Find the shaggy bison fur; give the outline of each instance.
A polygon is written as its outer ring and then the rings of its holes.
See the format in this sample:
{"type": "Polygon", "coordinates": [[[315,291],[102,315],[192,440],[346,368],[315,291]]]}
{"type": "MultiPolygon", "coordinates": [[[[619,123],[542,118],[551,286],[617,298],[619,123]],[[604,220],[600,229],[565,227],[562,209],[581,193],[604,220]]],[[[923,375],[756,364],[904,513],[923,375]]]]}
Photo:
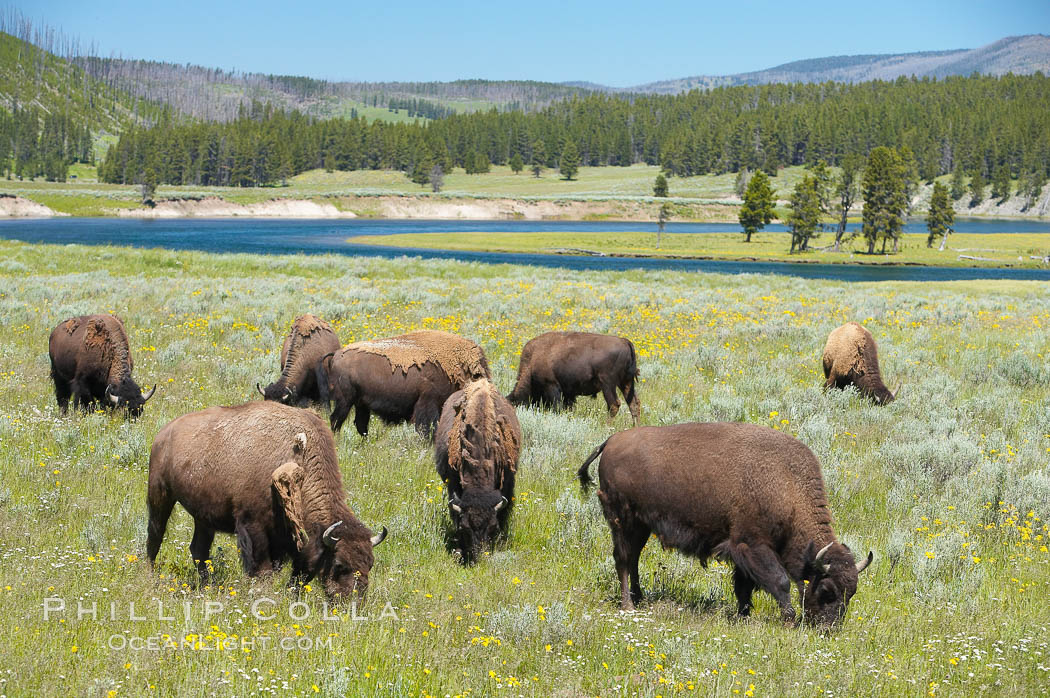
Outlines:
{"type": "Polygon", "coordinates": [[[653,533],[665,548],[673,548],[706,562],[711,555],[734,563],[734,588],[740,615],[750,614],[753,590],[762,588],[777,600],[785,623],[796,619],[789,592],[792,580],[797,586],[806,620],[827,626],[840,622],[857,587],[858,575],[872,561],[873,555],[857,565],[849,548],[837,540],[832,525],[820,465],[810,450],[795,438],[763,426],[735,423],[692,423],[669,426],[634,428],[614,435],[592,453],[577,473],[585,486],[589,482],[588,465],[600,455],[598,495],[612,533],[614,559],[621,586],[621,608],[630,609],[642,598],[638,567],[640,553],[653,533]]]}
{"type": "Polygon", "coordinates": [[[513,498],[516,472],[521,446],[521,430],[514,409],[489,380],[482,379],[451,395],[443,406],[435,437],[435,460],[438,474],[448,487],[449,509],[462,559],[467,564],[474,562],[480,554],[489,549],[501,534],[505,535],[513,498]]]}
{"type": "Polygon", "coordinates": [[[316,367],[321,358],[340,349],[342,344],[329,324],[311,314],[305,314],[296,318],[284,341],[281,353],[281,373],[280,378],[263,389],[256,385],[263,398],[301,407],[312,402],[320,402],[321,397],[318,389],[316,367]]]}
{"type": "Polygon", "coordinates": [[[871,333],[857,322],[849,322],[832,331],[829,335],[823,354],[822,361],[825,378],[825,389],[834,387],[841,389],[848,385],[853,385],[863,394],[869,397],[878,404],[888,404],[896,398],[899,388],[892,392],[883,383],[880,371],[876,343],[871,333]]]}

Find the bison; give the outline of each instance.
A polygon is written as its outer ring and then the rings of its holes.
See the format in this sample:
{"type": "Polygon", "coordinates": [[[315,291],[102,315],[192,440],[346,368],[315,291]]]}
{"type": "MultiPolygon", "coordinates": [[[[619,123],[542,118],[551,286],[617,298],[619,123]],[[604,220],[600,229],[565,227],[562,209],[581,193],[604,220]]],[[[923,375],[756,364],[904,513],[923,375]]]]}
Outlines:
{"type": "Polygon", "coordinates": [[[547,332],[527,342],[522,351],[517,379],[514,389],[507,397],[513,405],[534,404],[556,407],[563,403],[566,408],[571,408],[579,395],[595,397],[601,391],[606,402],[611,420],[618,412],[620,405],[616,392],[618,387],[628,404],[635,426],[640,422],[640,404],[635,388],[635,380],[639,374],[634,346],[629,340],[621,337],[580,332],[547,332]]]}
{"type": "Polygon", "coordinates": [[[463,388],[473,380],[491,377],[483,350],[472,341],[446,332],[423,330],[387,339],[357,342],[322,358],[317,370],[322,405],[334,404],[330,416],[331,429],[338,432],[352,407],[355,411],[354,423],[359,435],[367,436],[370,417],[373,412],[389,424],[411,421],[420,434],[429,437],[437,424],[443,404],[452,393],[463,388]]]}
{"type": "Polygon", "coordinates": [[[317,383],[316,367],[322,357],[339,350],[341,346],[338,337],[329,324],[313,315],[303,314],[295,319],[289,332],[284,341],[281,353],[281,377],[263,389],[257,384],[257,389],[264,399],[292,405],[304,406],[310,402],[319,402],[321,398],[317,383]]]}
{"type": "Polygon", "coordinates": [[[132,377],[133,364],[127,335],[122,321],[114,315],[90,315],[71,318],[58,324],[51,333],[49,340],[49,353],[57,403],[62,413],[66,413],[71,395],[77,408],[89,409],[96,403],[112,408],[124,407],[130,417],[140,416],[144,405],[155,394],[156,386],[144,394],[132,377]]]}
{"type": "Polygon", "coordinates": [[[438,474],[448,487],[449,508],[463,562],[470,564],[484,551],[489,549],[501,533],[505,535],[514,491],[515,477],[521,445],[521,430],[514,409],[490,380],[482,379],[471,383],[450,396],[443,406],[435,437],[435,460],[438,474]]]}
{"type": "Polygon", "coordinates": [[[883,405],[893,402],[901,387],[891,393],[884,384],[880,373],[876,343],[871,333],[857,322],[849,322],[832,331],[829,335],[823,354],[822,362],[825,378],[825,390],[833,387],[841,389],[852,384],[863,394],[869,397],[877,404],[883,405]]]}
{"type": "Polygon", "coordinates": [[[323,421],[313,412],[272,402],[254,402],[232,407],[215,407],[181,416],[165,426],[154,439],[149,461],[147,556],[154,565],[174,503],[180,503],[195,520],[190,550],[202,579],[207,579],[209,554],[216,531],[235,534],[244,570],[250,577],[271,572],[289,558],[293,561],[292,580],[304,584],[318,576],[330,597],[366,593],[373,561],[373,549],[386,535],[386,529],[376,536],[356,518],[347,506],[333,438],[323,421]]]}
{"type": "Polygon", "coordinates": [[[612,533],[614,559],[621,586],[621,607],[629,611],[642,597],[638,568],[639,556],[651,534],[655,534],[665,548],[675,548],[704,562],[712,555],[734,563],[734,589],[740,615],[749,615],[755,587],[769,592],[779,604],[784,622],[793,622],[796,614],[790,598],[790,581],[797,583],[805,619],[828,626],[840,622],[857,587],[858,576],[873,560],[872,552],[859,565],[848,547],[838,541],[833,530],[819,461],[803,443],[781,432],[763,426],[738,423],[689,423],[669,426],[636,428],[615,434],[593,452],[577,472],[583,486],[589,485],[588,465],[600,455],[599,498],[612,533]]]}

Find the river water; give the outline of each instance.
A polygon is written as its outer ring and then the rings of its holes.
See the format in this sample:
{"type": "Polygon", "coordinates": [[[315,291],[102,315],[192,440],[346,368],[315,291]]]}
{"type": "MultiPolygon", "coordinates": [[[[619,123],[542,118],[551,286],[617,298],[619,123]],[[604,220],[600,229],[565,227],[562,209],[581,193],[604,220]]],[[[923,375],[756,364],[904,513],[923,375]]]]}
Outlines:
{"type": "MultiPolygon", "coordinates": [[[[304,254],[333,254],[379,256],[389,258],[411,256],[497,263],[505,263],[585,270],[665,269],[717,273],[767,273],[848,281],[1009,279],[1050,281],[1050,269],[1012,269],[863,265],[663,259],[444,251],[349,244],[346,239],[358,235],[454,232],[547,232],[654,231],[654,225],[641,222],[370,220],[251,219],[247,218],[201,219],[186,218],[156,220],[58,217],[41,219],[19,219],[0,221],[0,237],[35,243],[121,245],[138,247],[195,250],[217,253],[304,254]]],[[[954,226],[959,233],[1038,233],[1050,235],[1050,221],[960,219],[954,226]]],[[[682,223],[668,225],[666,233],[739,232],[739,227],[729,223],[682,223]]],[[[904,231],[924,233],[926,228],[921,221],[909,222],[904,231]]],[[[776,233],[787,229],[783,225],[769,225],[765,230],[776,233]]]]}

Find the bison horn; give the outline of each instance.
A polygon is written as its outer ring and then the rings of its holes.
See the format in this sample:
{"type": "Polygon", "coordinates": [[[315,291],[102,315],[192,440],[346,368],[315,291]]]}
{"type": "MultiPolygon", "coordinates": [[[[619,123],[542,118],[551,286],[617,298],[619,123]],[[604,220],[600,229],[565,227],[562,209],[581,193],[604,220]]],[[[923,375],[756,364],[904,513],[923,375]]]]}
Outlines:
{"type": "Polygon", "coordinates": [[[322,538],[324,545],[329,548],[334,548],[340,539],[334,535],[334,530],[343,525],[343,521],[337,521],[337,522],[328,527],[324,532],[322,538]]]}
{"type": "Polygon", "coordinates": [[[388,531],[386,527],[384,526],[379,534],[371,537],[370,540],[372,547],[378,546],[387,537],[388,531]]]}
{"type": "Polygon", "coordinates": [[[858,573],[862,572],[872,563],[873,559],[873,552],[869,550],[869,553],[867,557],[864,561],[856,563],[856,568],[858,573]]]}
{"type": "Polygon", "coordinates": [[[459,498],[455,497],[450,499],[449,504],[451,509],[457,514],[461,514],[462,510],[459,498]]]}
{"type": "Polygon", "coordinates": [[[265,394],[263,390],[261,388],[259,383],[257,381],[256,387],[259,394],[265,398],[265,394]]]}
{"type": "Polygon", "coordinates": [[[111,402],[115,406],[119,405],[120,401],[119,397],[111,394],[109,385],[105,390],[105,395],[111,402]]]}
{"type": "Polygon", "coordinates": [[[147,392],[142,394],[143,402],[147,402],[153,396],[157,389],[157,385],[155,384],[152,389],[147,392]]]}
{"type": "MultiPolygon", "coordinates": [[[[819,550],[814,558],[814,563],[821,563],[822,558],[831,547],[834,543],[834,540],[819,550]]],[[[825,573],[829,569],[829,565],[825,564],[823,565],[825,573]]]]}
{"type": "Polygon", "coordinates": [[[495,505],[495,511],[498,512],[508,505],[508,501],[506,497],[502,497],[500,502],[495,505]]]}
{"type": "Polygon", "coordinates": [[[286,392],[283,397],[282,395],[281,401],[287,403],[292,397],[292,392],[290,388],[286,388],[286,392]]]}
{"type": "Polygon", "coordinates": [[[899,383],[897,389],[892,392],[891,395],[893,399],[897,399],[896,398],[899,393],[903,383],[899,383]]]}

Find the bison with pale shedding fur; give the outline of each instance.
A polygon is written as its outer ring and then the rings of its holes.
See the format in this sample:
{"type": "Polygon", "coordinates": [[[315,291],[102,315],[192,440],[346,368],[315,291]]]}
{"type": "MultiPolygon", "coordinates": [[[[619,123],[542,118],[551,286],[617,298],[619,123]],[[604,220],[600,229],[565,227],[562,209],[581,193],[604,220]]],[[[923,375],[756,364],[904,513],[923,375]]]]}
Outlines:
{"type": "Polygon", "coordinates": [[[49,339],[49,356],[57,403],[62,413],[66,413],[71,396],[77,408],[89,409],[97,403],[112,409],[124,407],[130,417],[140,416],[145,403],[155,394],[156,386],[144,394],[132,377],[133,364],[128,338],[123,323],[118,317],[110,315],[91,315],[71,318],[60,323],[53,330],[49,339]]]}
{"type": "Polygon", "coordinates": [[[232,407],[216,407],[178,417],[163,428],[154,439],[149,461],[147,554],[151,565],[155,562],[173,506],[179,502],[195,520],[190,550],[202,579],[207,579],[210,550],[216,531],[235,534],[243,566],[248,576],[269,573],[289,558],[293,561],[292,580],[304,584],[317,576],[329,596],[365,595],[373,562],[373,548],[386,536],[386,529],[376,536],[356,518],[347,506],[332,433],[314,412],[263,400],[232,407]]]}
{"type": "Polygon", "coordinates": [[[832,331],[829,335],[823,354],[822,362],[825,378],[825,389],[834,388],[841,389],[848,385],[853,385],[862,393],[881,405],[887,404],[895,400],[900,388],[892,392],[884,385],[880,371],[876,343],[871,333],[857,322],[849,322],[832,331]]]}
{"type": "Polygon", "coordinates": [[[501,534],[505,535],[514,492],[515,480],[522,439],[520,426],[514,409],[489,380],[483,379],[471,383],[464,389],[451,395],[443,406],[435,437],[435,460],[438,474],[448,486],[449,508],[462,558],[468,564],[474,562],[501,534]]]}
{"type": "Polygon", "coordinates": [[[783,620],[792,623],[797,615],[790,599],[791,582],[796,583],[806,621],[829,625],[840,622],[857,587],[858,574],[869,565],[874,555],[857,564],[850,549],[839,541],[834,533],[819,461],[805,445],[782,432],[762,426],[738,423],[692,423],[669,426],[635,428],[613,435],[590,455],[577,474],[585,487],[590,481],[588,465],[600,456],[598,495],[612,533],[614,559],[621,589],[621,607],[628,611],[642,598],[638,566],[640,554],[652,534],[664,545],[705,561],[712,556],[734,563],[734,588],[740,615],[749,615],[755,588],[771,593],[780,606],[783,620]]]}

